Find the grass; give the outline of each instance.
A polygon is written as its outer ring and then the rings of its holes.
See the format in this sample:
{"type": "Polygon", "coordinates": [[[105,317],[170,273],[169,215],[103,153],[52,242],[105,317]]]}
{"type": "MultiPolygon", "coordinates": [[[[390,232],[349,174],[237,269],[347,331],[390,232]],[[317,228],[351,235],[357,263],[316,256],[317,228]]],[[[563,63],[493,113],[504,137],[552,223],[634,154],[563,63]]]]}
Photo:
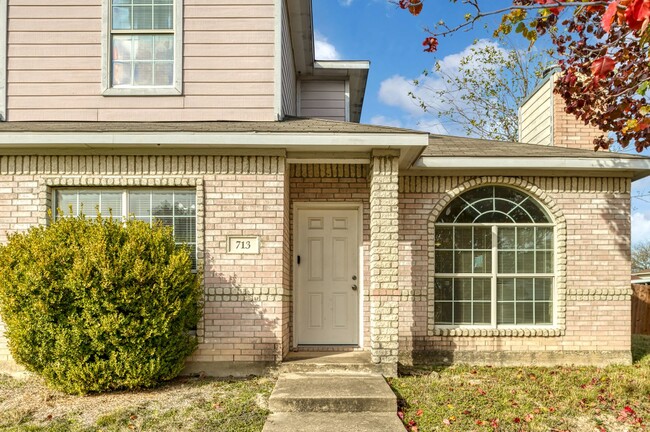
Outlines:
{"type": "Polygon", "coordinates": [[[88,396],[70,396],[46,388],[40,379],[33,377],[16,379],[0,374],[0,431],[92,432],[97,431],[201,431],[246,432],[261,431],[269,412],[267,408],[268,398],[274,386],[274,380],[267,378],[220,380],[205,378],[180,378],[167,383],[156,389],[128,392],[119,392],[88,396]]]}
{"type": "Polygon", "coordinates": [[[543,368],[539,367],[503,368],[456,366],[445,368],[410,368],[399,377],[388,380],[400,401],[399,414],[408,430],[413,431],[587,431],[646,431],[646,422],[650,422],[650,336],[635,336],[633,340],[633,354],[634,362],[633,366],[543,368]]]}

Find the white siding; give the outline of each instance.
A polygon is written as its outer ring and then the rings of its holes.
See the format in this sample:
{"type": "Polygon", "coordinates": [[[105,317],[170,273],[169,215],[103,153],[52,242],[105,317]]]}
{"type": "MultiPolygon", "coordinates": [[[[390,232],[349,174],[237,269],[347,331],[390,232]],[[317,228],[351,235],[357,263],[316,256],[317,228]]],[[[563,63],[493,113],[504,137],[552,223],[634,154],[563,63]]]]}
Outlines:
{"type": "Polygon", "coordinates": [[[300,86],[300,116],[346,121],[346,110],[345,81],[301,81],[300,86]]]}
{"type": "Polygon", "coordinates": [[[13,121],[26,120],[135,121],[275,120],[274,95],[274,0],[248,0],[243,4],[234,0],[184,0],[184,82],[182,96],[157,96],[149,97],[101,96],[101,60],[102,0],[9,0],[8,47],[8,120],[13,121]]]}
{"type": "Polygon", "coordinates": [[[282,17],[282,112],[284,115],[297,116],[297,91],[295,67],[292,42],[290,32],[286,2],[283,2],[282,17]]]}
{"type": "Polygon", "coordinates": [[[521,142],[544,145],[552,145],[553,98],[552,91],[552,79],[548,79],[533,95],[520,109],[520,129],[519,134],[521,142]]]}

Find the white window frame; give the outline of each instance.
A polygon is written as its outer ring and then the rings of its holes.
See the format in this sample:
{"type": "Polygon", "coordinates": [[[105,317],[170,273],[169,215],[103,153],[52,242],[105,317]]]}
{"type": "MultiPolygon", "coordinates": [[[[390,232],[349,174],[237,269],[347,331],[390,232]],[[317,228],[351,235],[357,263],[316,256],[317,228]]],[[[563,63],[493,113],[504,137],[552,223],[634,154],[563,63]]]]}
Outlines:
{"type": "Polygon", "coordinates": [[[102,0],[102,35],[101,39],[102,43],[102,95],[107,96],[157,96],[182,95],[183,71],[183,0],[174,0],[174,6],[173,31],[161,31],[155,30],[143,32],[135,30],[127,34],[134,34],[168,33],[174,35],[174,77],[172,86],[151,86],[141,87],[137,86],[123,87],[112,87],[111,66],[112,61],[111,48],[112,25],[111,20],[112,15],[111,10],[112,0],[102,0]]]}
{"type": "MultiPolygon", "coordinates": [[[[436,327],[444,329],[462,329],[466,328],[477,329],[508,329],[531,328],[545,328],[557,326],[557,296],[556,281],[557,255],[556,229],[554,223],[438,223],[434,227],[491,227],[491,271],[487,273],[434,273],[434,278],[479,278],[490,279],[491,289],[491,324],[439,324],[435,323],[436,327]],[[541,227],[553,229],[553,273],[499,273],[498,268],[498,228],[515,228],[517,227],[541,227]],[[497,315],[498,300],[497,295],[497,282],[499,277],[506,278],[550,278],[552,282],[552,296],[551,303],[552,307],[551,322],[543,324],[497,324],[497,315]]],[[[448,303],[453,305],[453,301],[448,303]]]]}
{"type": "MultiPolygon", "coordinates": [[[[439,227],[491,227],[492,240],[491,254],[491,273],[437,273],[433,267],[433,281],[435,285],[435,278],[472,278],[476,277],[490,279],[491,289],[491,324],[437,324],[434,316],[436,298],[434,298],[431,313],[434,328],[445,330],[498,330],[521,329],[536,329],[555,328],[558,324],[558,291],[557,287],[558,249],[557,228],[553,218],[545,207],[528,192],[519,190],[527,195],[528,199],[536,203],[544,212],[550,222],[484,222],[471,222],[467,223],[455,222],[434,222],[433,229],[435,230],[439,227]],[[517,227],[544,227],[553,229],[553,273],[499,273],[498,268],[498,228],[515,228],[517,227]],[[552,307],[551,322],[543,324],[497,324],[497,309],[498,305],[497,292],[497,281],[499,277],[512,278],[551,278],[552,284],[552,296],[551,303],[552,307]]],[[[445,205],[437,219],[442,218],[442,212],[456,200],[461,198],[468,205],[473,205],[462,198],[463,194],[472,189],[468,189],[456,196],[445,205]]],[[[508,185],[498,184],[484,184],[477,187],[491,187],[496,186],[515,189],[508,185]]],[[[453,300],[450,304],[454,304],[453,300]]]]}

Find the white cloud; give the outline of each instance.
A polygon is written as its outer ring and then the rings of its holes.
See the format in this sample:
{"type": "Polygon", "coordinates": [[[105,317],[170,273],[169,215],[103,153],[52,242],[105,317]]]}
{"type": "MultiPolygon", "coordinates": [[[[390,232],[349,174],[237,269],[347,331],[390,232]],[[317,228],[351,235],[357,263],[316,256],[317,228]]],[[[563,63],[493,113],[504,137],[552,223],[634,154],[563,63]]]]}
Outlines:
{"type": "Polygon", "coordinates": [[[397,107],[414,116],[419,116],[424,114],[417,101],[413,99],[410,93],[418,91],[412,81],[400,75],[395,75],[381,82],[379,92],[379,100],[387,105],[397,107]]]}
{"type": "Polygon", "coordinates": [[[650,214],[638,212],[633,212],[631,219],[632,230],[631,235],[632,244],[650,241],[650,214]]]}
{"type": "MultiPolygon", "coordinates": [[[[444,76],[452,77],[458,74],[462,59],[472,54],[472,50],[481,49],[487,46],[492,46],[504,52],[507,52],[496,43],[489,40],[480,40],[473,44],[468,46],[461,51],[444,57],[439,62],[440,72],[434,70],[427,75],[422,75],[412,78],[408,78],[401,75],[394,75],[381,82],[378,97],[380,101],[386,105],[398,108],[403,111],[402,124],[406,127],[438,133],[449,133],[464,134],[463,130],[447,130],[442,123],[438,120],[437,113],[445,107],[436,92],[445,89],[446,85],[444,76]],[[421,107],[418,98],[423,100],[428,104],[426,113],[421,107]],[[418,85],[413,84],[417,79],[418,85]]],[[[462,109],[466,104],[462,99],[462,91],[454,94],[453,104],[462,109]]],[[[462,67],[472,67],[471,62],[462,67]]],[[[485,68],[485,64],[479,66],[485,68]]]]}
{"type": "Polygon", "coordinates": [[[320,32],[316,31],[314,36],[315,58],[318,60],[339,60],[341,57],[341,55],[333,44],[329,43],[328,39],[323,35],[320,32]]]}
{"type": "Polygon", "coordinates": [[[343,6],[347,7],[351,5],[353,1],[354,0],[339,0],[339,3],[343,6]]]}

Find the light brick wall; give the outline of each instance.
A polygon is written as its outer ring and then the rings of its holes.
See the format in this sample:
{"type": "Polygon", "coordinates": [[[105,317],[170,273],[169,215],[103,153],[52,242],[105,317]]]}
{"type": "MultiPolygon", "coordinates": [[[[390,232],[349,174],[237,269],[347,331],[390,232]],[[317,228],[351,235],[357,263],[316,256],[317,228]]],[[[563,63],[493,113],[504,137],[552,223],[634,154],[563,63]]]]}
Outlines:
{"type": "MultiPolygon", "coordinates": [[[[290,166],[291,225],[293,228],[294,202],[352,202],[361,203],[363,208],[363,257],[364,275],[363,286],[365,287],[363,300],[364,308],[363,312],[364,326],[364,347],[370,347],[369,331],[370,303],[369,291],[370,283],[369,254],[370,248],[370,208],[369,204],[370,192],[368,181],[368,165],[320,165],[303,164],[290,166]]],[[[293,248],[293,237],[289,245],[293,248]]]]}
{"type": "MultiPolygon", "coordinates": [[[[161,187],[183,184],[197,184],[198,203],[204,203],[197,211],[199,236],[204,238],[204,254],[199,256],[205,261],[205,312],[198,330],[201,344],[189,361],[198,362],[277,362],[288,349],[288,315],[290,295],[286,244],[287,228],[286,209],[288,205],[286,188],[287,176],[284,157],[274,156],[54,156],[11,157],[2,156],[0,162],[0,241],[6,241],[6,233],[25,230],[30,226],[44,221],[51,186],[146,187],[161,187]],[[260,235],[261,255],[226,255],[226,237],[230,235],[260,235]]],[[[9,359],[4,339],[0,339],[0,361],[9,359]]]]}
{"type": "MultiPolygon", "coordinates": [[[[403,177],[400,183],[400,327],[400,353],[403,358],[408,358],[411,351],[494,351],[499,352],[546,351],[574,352],[579,351],[606,351],[621,352],[621,359],[630,351],[630,224],[629,203],[630,179],[609,178],[605,179],[569,177],[562,178],[530,177],[521,179],[555,204],[551,213],[564,215],[566,227],[566,293],[565,328],[557,332],[557,336],[537,336],[524,332],[511,332],[515,336],[451,336],[433,335],[427,327],[431,312],[427,300],[431,292],[428,287],[428,261],[433,255],[429,252],[428,221],[433,208],[451,190],[471,179],[467,177],[403,177]]],[[[497,177],[488,179],[489,183],[501,183],[509,180],[497,177]]]]}
{"type": "MultiPolygon", "coordinates": [[[[412,352],[453,351],[457,360],[467,353],[512,353],[530,361],[557,353],[609,352],[613,360],[624,359],[630,348],[630,248],[629,179],[525,177],[514,181],[527,185],[528,191],[550,205],[550,212],[564,221],[566,250],[564,322],[558,331],[540,334],[513,331],[502,336],[470,335],[445,336],[429,329],[430,307],[429,259],[429,220],[433,210],[450,192],[473,179],[466,177],[401,177],[398,184],[396,159],[390,155],[375,154],[371,165],[292,165],[288,170],[283,156],[66,156],[0,157],[0,241],[5,242],[7,233],[21,231],[44,220],[52,185],[130,186],[134,187],[197,184],[197,193],[202,193],[199,225],[204,243],[201,258],[205,260],[205,313],[199,329],[200,347],[191,359],[195,364],[277,362],[290,350],[292,329],[291,246],[293,204],[297,202],[361,202],[363,207],[364,288],[364,347],[374,347],[374,361],[389,363],[397,354],[397,330],[400,356],[407,361],[412,352]],[[260,256],[225,254],[227,235],[260,235],[262,247],[260,256]]],[[[0,323],[0,363],[10,360],[0,323]]],[[[487,180],[494,183],[509,182],[514,179],[492,177],[487,180]]],[[[604,361],[602,357],[584,357],[583,362],[604,361]]],[[[486,180],[473,178],[476,184],[486,180]]]]}
{"type": "Polygon", "coordinates": [[[557,94],[553,94],[552,100],[553,120],[553,146],[569,148],[579,148],[589,150],[594,150],[594,145],[593,140],[598,137],[604,135],[604,132],[594,126],[588,125],[571,114],[565,113],[565,103],[561,96],[557,94]]]}
{"type": "Polygon", "coordinates": [[[398,219],[399,215],[398,202],[398,152],[384,151],[374,151],[372,157],[370,172],[370,209],[371,225],[370,242],[370,320],[371,355],[373,363],[395,365],[395,374],[398,357],[399,319],[399,306],[400,302],[398,258],[398,219]]]}

